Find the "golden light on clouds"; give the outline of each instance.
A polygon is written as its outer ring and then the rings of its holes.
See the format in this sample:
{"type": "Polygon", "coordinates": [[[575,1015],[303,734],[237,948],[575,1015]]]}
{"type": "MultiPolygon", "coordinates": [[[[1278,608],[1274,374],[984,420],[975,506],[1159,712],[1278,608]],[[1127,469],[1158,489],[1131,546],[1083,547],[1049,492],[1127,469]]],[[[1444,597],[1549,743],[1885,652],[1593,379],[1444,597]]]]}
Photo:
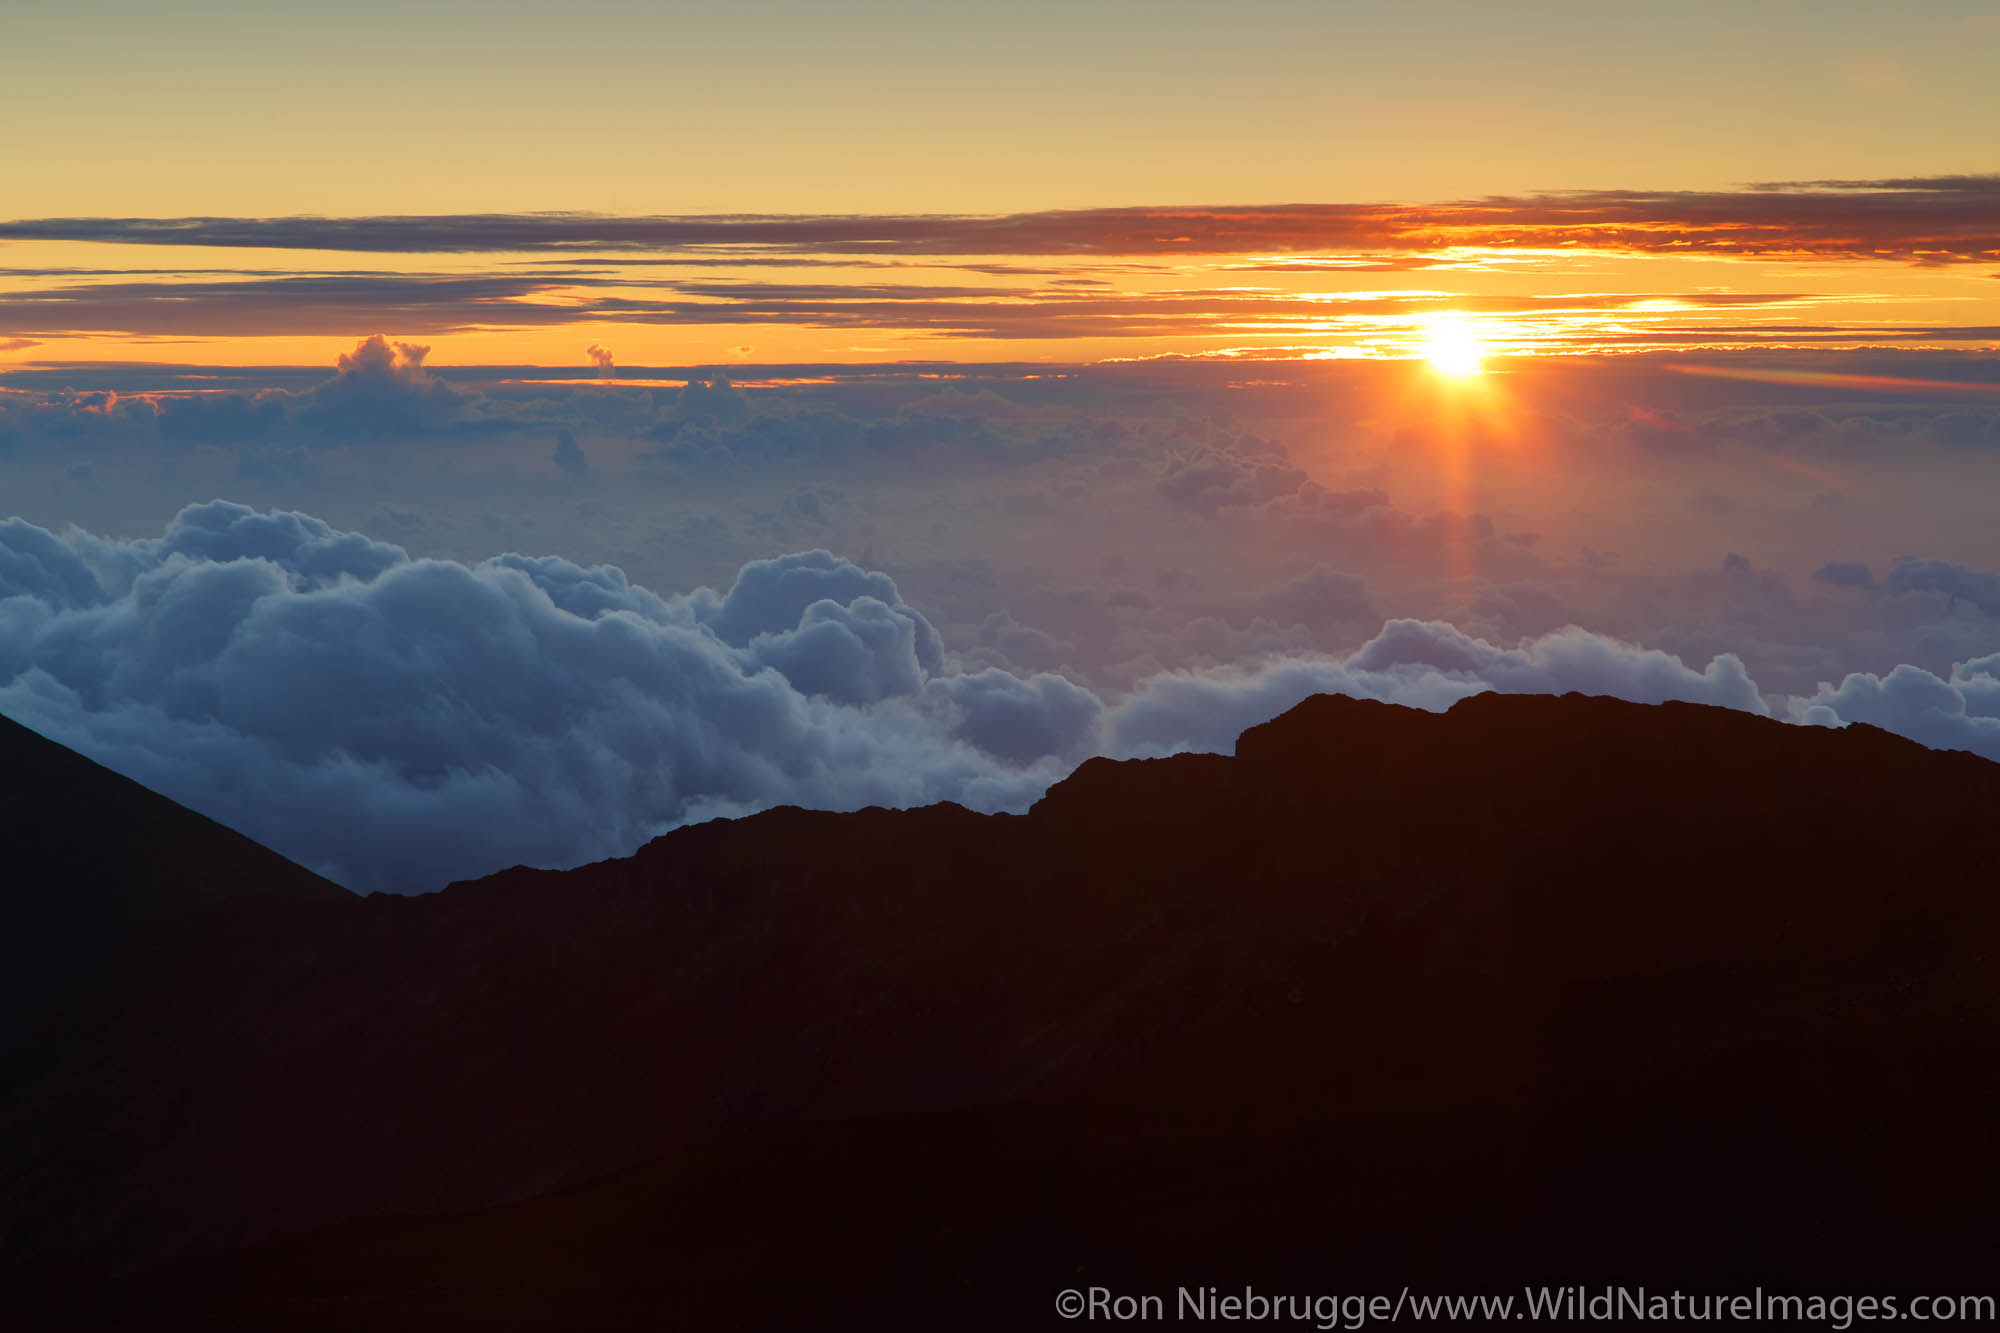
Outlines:
{"type": "Polygon", "coordinates": [[[998,216],[615,216],[592,214],[251,218],[0,220],[0,365],[122,360],[185,364],[322,364],[357,337],[379,332],[432,345],[434,365],[564,366],[615,346],[620,366],[923,360],[1090,362],[1155,356],[1424,358],[1442,377],[1465,380],[1495,357],[1885,346],[1956,349],[2000,346],[1998,177],[1943,178],[1903,188],[1536,196],[1442,204],[1095,210],[998,216]],[[1512,242],[1452,250],[1443,233],[1473,224],[1512,242]],[[1570,248],[1547,248],[1550,233],[1581,225],[1586,233],[1570,248]],[[1749,229],[1767,253],[1738,252],[1749,229]]]}

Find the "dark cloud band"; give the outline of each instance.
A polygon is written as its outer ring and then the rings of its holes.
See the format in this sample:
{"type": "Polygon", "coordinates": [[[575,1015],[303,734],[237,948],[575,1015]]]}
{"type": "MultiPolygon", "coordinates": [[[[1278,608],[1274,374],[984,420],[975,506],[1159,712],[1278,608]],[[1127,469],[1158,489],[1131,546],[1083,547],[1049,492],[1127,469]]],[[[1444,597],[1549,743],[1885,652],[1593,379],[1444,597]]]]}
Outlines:
{"type": "Polygon", "coordinates": [[[1843,180],[1769,184],[1728,191],[1601,190],[1506,196],[1433,204],[1311,204],[1063,210],[999,215],[779,215],[611,216],[573,213],[271,218],[53,218],[0,222],[0,239],[391,253],[579,251],[717,251],[976,256],[1292,254],[1325,249],[1419,251],[1465,246],[1517,249],[1588,249],[1768,256],[1890,258],[1922,263],[2000,261],[2000,175],[1961,175],[1872,181],[1843,180]]]}

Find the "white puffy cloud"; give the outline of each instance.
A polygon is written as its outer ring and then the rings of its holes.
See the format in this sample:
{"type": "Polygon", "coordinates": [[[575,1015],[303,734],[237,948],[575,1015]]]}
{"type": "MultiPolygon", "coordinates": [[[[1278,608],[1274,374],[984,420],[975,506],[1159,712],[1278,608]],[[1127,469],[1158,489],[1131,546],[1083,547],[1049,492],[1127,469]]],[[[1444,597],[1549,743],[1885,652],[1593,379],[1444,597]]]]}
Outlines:
{"type": "Polygon", "coordinates": [[[947,677],[935,630],[899,599],[892,581],[819,551],[753,564],[729,592],[667,598],[630,584],[617,569],[511,555],[471,565],[420,559],[305,516],[216,503],[186,509],[159,539],[120,543],[13,523],[0,527],[0,710],[357,888],[420,889],[521,861],[562,865],[625,851],[682,820],[785,802],[837,807],[960,799],[987,809],[1020,807],[1042,789],[1092,734],[1096,700],[1060,678],[947,677]]]}
{"type": "Polygon", "coordinates": [[[392,340],[377,334],[360,341],[353,352],[339,355],[336,375],[300,396],[297,404],[298,422],[308,430],[343,442],[355,439],[420,434],[449,427],[465,414],[472,397],[432,377],[424,366],[429,347],[392,340]]]}
{"type": "Polygon", "coordinates": [[[1437,710],[1478,692],[1602,694],[1648,703],[1682,699],[1763,713],[1770,711],[1738,659],[1723,653],[1698,672],[1672,656],[1571,627],[1505,650],[1441,622],[1391,619],[1370,642],[1344,658],[1305,656],[1284,658],[1256,667],[1168,673],[1147,682],[1109,716],[1107,734],[1110,752],[1123,756],[1159,755],[1186,749],[1229,749],[1242,729],[1273,717],[1315,693],[1338,693],[1437,710]]]}
{"type": "MultiPolygon", "coordinates": [[[[979,810],[1021,810],[1083,757],[1231,749],[1238,734],[1318,692],[1337,692],[1437,709],[1478,691],[1606,693],[1639,701],[1688,700],[1770,712],[1740,660],[1725,651],[1698,668],[1672,655],[1571,627],[1503,647],[1436,620],[1394,620],[1345,656],[1285,647],[1259,664],[1153,673],[1115,700],[1064,674],[1003,671],[979,641],[960,660],[888,576],[818,549],[747,563],[728,588],[665,594],[633,583],[618,567],[507,553],[471,564],[424,558],[303,514],[214,502],[184,509],[157,538],[119,540],[0,521],[0,711],[355,888],[418,891],[520,862],[560,866],[620,854],[678,823],[790,802],[829,809],[956,800],[979,810]]],[[[2000,655],[1962,663],[1946,680],[1908,666],[1881,677],[1858,675],[1777,709],[1798,722],[1872,721],[1929,742],[2000,756],[2000,655]]]]}
{"type": "Polygon", "coordinates": [[[1816,694],[1787,701],[1789,716],[1797,721],[1830,727],[1862,722],[1902,734],[1936,748],[1967,750],[2000,762],[2000,653],[1955,664],[1946,678],[1910,664],[1901,664],[1886,674],[1849,673],[1838,686],[1823,683],[1816,694]]]}
{"type": "Polygon", "coordinates": [[[742,568],[726,597],[718,599],[707,589],[694,595],[697,616],[724,642],[745,647],[764,637],[796,631],[803,616],[824,602],[847,607],[864,598],[912,624],[911,647],[921,669],[934,674],[942,666],[942,644],[928,622],[900,602],[893,579],[878,571],[866,571],[822,549],[749,562],[742,568]]]}

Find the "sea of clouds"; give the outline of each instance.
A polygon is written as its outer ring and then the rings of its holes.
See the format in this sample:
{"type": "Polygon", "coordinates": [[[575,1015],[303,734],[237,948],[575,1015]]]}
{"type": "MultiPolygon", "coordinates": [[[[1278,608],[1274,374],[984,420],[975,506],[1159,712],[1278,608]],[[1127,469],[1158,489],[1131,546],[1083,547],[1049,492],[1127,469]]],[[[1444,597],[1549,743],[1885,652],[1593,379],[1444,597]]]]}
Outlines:
{"type": "Polygon", "coordinates": [[[1324,690],[1438,709],[1479,690],[1601,693],[1644,702],[1687,699],[1826,725],[1861,721],[2000,760],[2000,654],[1959,662],[1945,677],[1909,664],[1793,696],[1767,696],[1733,653],[1700,664],[1573,626],[1499,645],[1435,620],[1390,619],[1353,652],[1286,648],[1249,662],[1162,670],[1121,689],[1094,685],[1074,671],[1007,669],[956,651],[887,574],[817,549],[746,562],[726,589],[650,590],[614,567],[508,553],[473,562],[414,557],[403,548],[295,511],[264,511],[221,501],[184,507],[157,538],[121,539],[14,519],[0,523],[0,712],[361,891],[419,892],[518,863],[563,867],[625,853],[676,824],[788,803],[835,809],[954,800],[981,811],[1022,810],[1083,758],[1229,749],[1240,731],[1324,690]]]}

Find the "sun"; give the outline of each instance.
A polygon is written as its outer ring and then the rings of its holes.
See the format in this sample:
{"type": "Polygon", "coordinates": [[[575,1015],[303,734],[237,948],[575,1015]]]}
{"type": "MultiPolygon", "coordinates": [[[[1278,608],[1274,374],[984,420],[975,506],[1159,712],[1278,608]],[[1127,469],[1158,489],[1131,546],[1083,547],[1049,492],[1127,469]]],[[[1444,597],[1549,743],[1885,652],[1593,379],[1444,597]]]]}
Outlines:
{"type": "Polygon", "coordinates": [[[1458,378],[1482,374],[1487,349],[1475,329],[1457,312],[1447,312],[1427,320],[1423,349],[1424,355],[1433,370],[1441,375],[1458,378]]]}

